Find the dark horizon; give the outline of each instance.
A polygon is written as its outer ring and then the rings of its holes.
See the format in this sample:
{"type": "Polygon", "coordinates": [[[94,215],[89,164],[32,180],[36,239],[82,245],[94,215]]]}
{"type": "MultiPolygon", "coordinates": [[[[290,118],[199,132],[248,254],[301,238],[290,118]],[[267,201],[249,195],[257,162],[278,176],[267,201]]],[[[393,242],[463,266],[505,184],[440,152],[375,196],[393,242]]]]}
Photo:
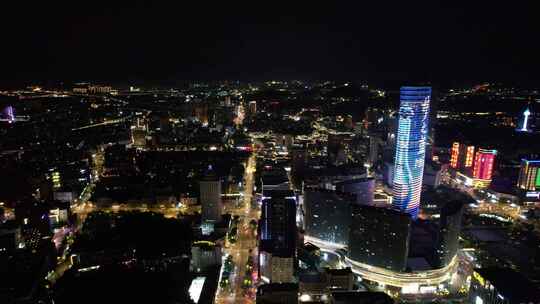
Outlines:
{"type": "Polygon", "coordinates": [[[452,5],[431,2],[427,4],[335,4],[324,6],[316,4],[280,4],[257,6],[246,4],[209,4],[204,5],[150,4],[135,0],[128,5],[108,4],[102,7],[98,4],[82,8],[72,5],[40,4],[30,9],[15,8],[0,22],[5,43],[1,51],[4,62],[0,76],[0,87],[18,86],[39,82],[70,82],[86,80],[116,83],[147,83],[158,84],[191,81],[224,80],[260,81],[272,79],[333,80],[365,81],[381,85],[420,82],[448,85],[484,82],[504,82],[526,86],[535,85],[540,79],[537,72],[540,68],[538,30],[531,6],[527,4],[509,6],[472,4],[452,5]]]}

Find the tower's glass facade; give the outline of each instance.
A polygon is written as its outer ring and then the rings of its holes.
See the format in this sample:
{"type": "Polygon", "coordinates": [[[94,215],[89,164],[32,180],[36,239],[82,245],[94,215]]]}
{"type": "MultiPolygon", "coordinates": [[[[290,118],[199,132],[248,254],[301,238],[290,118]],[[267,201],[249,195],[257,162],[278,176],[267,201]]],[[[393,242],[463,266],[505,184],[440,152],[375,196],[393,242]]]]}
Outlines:
{"type": "Polygon", "coordinates": [[[425,149],[428,131],[429,109],[431,94],[431,87],[402,87],[400,91],[400,102],[398,126],[398,133],[397,137],[393,186],[393,207],[403,212],[410,214],[412,218],[416,218],[418,214],[425,158],[425,149]]]}

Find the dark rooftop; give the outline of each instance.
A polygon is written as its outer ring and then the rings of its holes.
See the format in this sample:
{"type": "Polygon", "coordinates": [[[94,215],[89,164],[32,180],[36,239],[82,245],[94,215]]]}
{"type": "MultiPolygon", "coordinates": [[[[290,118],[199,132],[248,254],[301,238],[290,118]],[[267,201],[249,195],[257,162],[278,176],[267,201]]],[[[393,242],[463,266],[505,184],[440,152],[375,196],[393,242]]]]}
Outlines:
{"type": "Polygon", "coordinates": [[[277,199],[278,198],[284,198],[291,197],[295,196],[294,191],[290,190],[266,190],[264,191],[263,192],[263,196],[265,197],[277,199]]]}
{"type": "Polygon", "coordinates": [[[338,269],[325,268],[325,272],[334,275],[348,275],[352,273],[352,271],[350,267],[346,267],[348,268],[338,269]]]}
{"type": "Polygon", "coordinates": [[[382,292],[351,292],[348,291],[344,292],[333,292],[331,295],[335,302],[340,303],[368,304],[393,304],[394,302],[391,297],[386,294],[382,292]]]}
{"type": "Polygon", "coordinates": [[[263,294],[266,292],[272,292],[293,291],[298,291],[298,284],[294,283],[271,283],[269,284],[265,284],[258,287],[258,289],[257,293],[259,294],[263,294]]]}
{"type": "Polygon", "coordinates": [[[519,273],[511,269],[505,268],[483,268],[474,270],[486,280],[490,282],[504,298],[511,299],[512,301],[521,302],[538,301],[540,298],[540,291],[534,284],[519,273]]]}

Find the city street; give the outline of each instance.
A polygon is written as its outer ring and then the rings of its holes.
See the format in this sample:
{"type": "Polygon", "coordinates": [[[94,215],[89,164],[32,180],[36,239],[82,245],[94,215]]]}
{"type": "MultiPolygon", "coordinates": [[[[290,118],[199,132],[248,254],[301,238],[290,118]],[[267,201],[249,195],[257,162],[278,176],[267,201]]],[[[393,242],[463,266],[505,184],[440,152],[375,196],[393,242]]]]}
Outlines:
{"type": "Polygon", "coordinates": [[[216,296],[216,303],[220,304],[225,303],[255,303],[255,284],[250,288],[246,289],[242,288],[243,282],[245,276],[248,259],[251,254],[256,262],[257,245],[256,234],[252,232],[249,222],[253,219],[258,220],[260,216],[260,210],[252,205],[254,180],[254,174],[256,166],[256,157],[254,152],[248,160],[245,175],[245,181],[243,199],[237,206],[226,206],[224,213],[229,213],[240,216],[240,220],[238,226],[238,237],[236,242],[224,249],[224,254],[232,256],[235,268],[231,275],[230,282],[230,286],[223,288],[219,287],[216,296]]]}

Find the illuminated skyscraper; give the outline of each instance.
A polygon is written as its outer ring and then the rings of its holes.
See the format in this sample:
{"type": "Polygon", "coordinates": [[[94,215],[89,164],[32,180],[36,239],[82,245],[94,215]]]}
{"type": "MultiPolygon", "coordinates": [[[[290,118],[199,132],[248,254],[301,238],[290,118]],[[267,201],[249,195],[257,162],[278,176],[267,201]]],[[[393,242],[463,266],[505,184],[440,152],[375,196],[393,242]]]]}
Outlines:
{"type": "Polygon", "coordinates": [[[429,107],[431,92],[431,87],[402,87],[400,91],[400,103],[396,149],[393,188],[393,203],[394,208],[407,213],[416,218],[418,213],[425,159],[425,149],[428,129],[429,113],[429,107]]]}
{"type": "Polygon", "coordinates": [[[476,153],[474,165],[473,175],[474,179],[487,180],[491,181],[494,162],[497,151],[495,150],[479,149],[476,153]]]}
{"type": "Polygon", "coordinates": [[[206,175],[199,183],[202,219],[203,222],[219,222],[221,219],[221,215],[223,207],[221,200],[221,182],[214,172],[210,165],[208,171],[206,175]]]}
{"type": "Polygon", "coordinates": [[[456,142],[454,142],[452,146],[451,152],[451,156],[450,165],[452,168],[457,168],[458,164],[459,155],[460,143],[456,142]]]}
{"type": "Polygon", "coordinates": [[[540,160],[530,160],[522,159],[520,171],[518,180],[517,187],[523,190],[530,191],[535,191],[540,189],[540,160]]]}
{"type": "Polygon", "coordinates": [[[257,102],[255,101],[251,101],[250,100],[248,109],[250,117],[254,117],[257,113],[257,102]]]}
{"type": "Polygon", "coordinates": [[[473,164],[475,148],[474,146],[465,144],[464,143],[454,142],[452,146],[451,153],[450,167],[457,169],[461,171],[465,171],[464,173],[472,168],[473,164]]]}
{"type": "Polygon", "coordinates": [[[466,152],[465,165],[466,168],[471,167],[473,163],[474,153],[475,147],[473,146],[467,146],[466,152]]]}
{"type": "Polygon", "coordinates": [[[296,259],[296,244],[297,238],[296,215],[296,198],[293,191],[287,190],[270,190],[268,191],[263,191],[263,197],[259,227],[259,234],[260,238],[259,247],[259,275],[262,280],[266,282],[279,283],[288,283],[293,282],[294,266],[296,259]]]}

